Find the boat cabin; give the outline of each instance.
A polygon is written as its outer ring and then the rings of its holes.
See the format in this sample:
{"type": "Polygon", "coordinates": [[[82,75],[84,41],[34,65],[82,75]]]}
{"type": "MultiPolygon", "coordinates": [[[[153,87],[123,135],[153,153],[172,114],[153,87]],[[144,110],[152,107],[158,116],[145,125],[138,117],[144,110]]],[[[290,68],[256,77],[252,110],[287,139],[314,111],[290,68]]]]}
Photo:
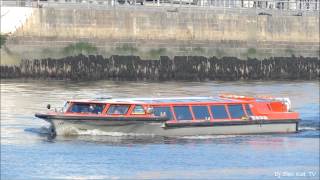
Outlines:
{"type": "Polygon", "coordinates": [[[208,120],[206,121],[215,120],[240,120],[253,115],[250,103],[246,101],[227,100],[208,98],[156,98],[154,99],[134,99],[122,100],[98,101],[91,100],[85,101],[68,101],[64,112],[67,114],[89,115],[110,116],[124,116],[128,117],[133,116],[154,116],[167,117],[169,121],[189,121],[208,120]]]}
{"type": "Polygon", "coordinates": [[[244,120],[250,117],[259,117],[263,119],[267,119],[270,117],[274,117],[281,118],[281,114],[288,111],[287,107],[283,102],[272,101],[246,100],[219,98],[203,97],[191,98],[141,98],[137,99],[133,98],[127,99],[115,99],[104,101],[89,100],[85,101],[82,100],[68,101],[64,112],[67,114],[108,116],[141,117],[152,117],[156,116],[163,117],[167,117],[168,121],[172,121],[176,122],[181,121],[200,121],[207,120],[205,121],[228,120],[244,120]]]}

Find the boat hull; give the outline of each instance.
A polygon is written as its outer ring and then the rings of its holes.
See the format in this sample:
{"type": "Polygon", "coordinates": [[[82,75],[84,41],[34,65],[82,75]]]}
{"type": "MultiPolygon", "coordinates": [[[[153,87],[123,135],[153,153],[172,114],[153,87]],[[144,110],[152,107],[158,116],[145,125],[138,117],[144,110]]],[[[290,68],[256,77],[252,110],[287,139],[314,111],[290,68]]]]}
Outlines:
{"type": "Polygon", "coordinates": [[[298,131],[298,120],[280,120],[264,122],[263,121],[251,122],[246,121],[242,122],[226,123],[220,122],[214,123],[210,122],[196,123],[186,123],[168,124],[160,122],[130,122],[108,121],[103,122],[99,121],[78,121],[55,119],[50,119],[54,132],[58,135],[77,135],[81,131],[94,130],[98,130],[103,132],[112,133],[121,133],[131,135],[145,135],[168,136],[168,137],[175,136],[183,136],[206,135],[220,135],[243,134],[253,134],[276,133],[293,133],[298,131]]]}

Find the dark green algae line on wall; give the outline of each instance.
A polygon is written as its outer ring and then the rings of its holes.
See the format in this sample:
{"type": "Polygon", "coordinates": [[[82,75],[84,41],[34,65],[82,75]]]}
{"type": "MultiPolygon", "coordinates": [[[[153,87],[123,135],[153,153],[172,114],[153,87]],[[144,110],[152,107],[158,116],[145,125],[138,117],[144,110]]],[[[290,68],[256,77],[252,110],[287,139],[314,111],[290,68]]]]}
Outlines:
{"type": "Polygon", "coordinates": [[[80,80],[100,80],[104,79],[113,80],[157,80],[159,81],[172,80],[204,81],[209,80],[225,80],[229,81],[242,80],[315,80],[319,79],[320,67],[319,69],[320,60],[316,57],[274,57],[261,60],[253,59],[241,60],[235,57],[221,57],[223,58],[212,57],[208,58],[200,56],[176,56],[172,58],[165,56],[161,56],[159,60],[143,60],[136,56],[119,56],[115,55],[108,58],[98,55],[78,55],[57,59],[46,58],[48,59],[32,60],[25,59],[17,66],[1,66],[1,78],[20,78],[43,79],[80,80]]]}

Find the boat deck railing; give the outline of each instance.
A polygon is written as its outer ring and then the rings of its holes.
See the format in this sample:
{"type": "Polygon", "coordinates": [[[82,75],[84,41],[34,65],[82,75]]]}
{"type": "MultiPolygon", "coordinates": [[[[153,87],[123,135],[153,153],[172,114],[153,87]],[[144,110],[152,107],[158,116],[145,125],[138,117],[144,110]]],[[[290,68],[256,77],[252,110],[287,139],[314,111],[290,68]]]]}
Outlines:
{"type": "Polygon", "coordinates": [[[133,103],[146,103],[150,104],[157,103],[167,103],[186,102],[235,102],[239,100],[232,99],[228,99],[217,97],[212,97],[208,96],[206,97],[160,97],[152,98],[154,97],[138,98],[117,98],[97,99],[91,99],[94,101],[99,101],[109,103],[122,103],[126,102],[133,103]]]}

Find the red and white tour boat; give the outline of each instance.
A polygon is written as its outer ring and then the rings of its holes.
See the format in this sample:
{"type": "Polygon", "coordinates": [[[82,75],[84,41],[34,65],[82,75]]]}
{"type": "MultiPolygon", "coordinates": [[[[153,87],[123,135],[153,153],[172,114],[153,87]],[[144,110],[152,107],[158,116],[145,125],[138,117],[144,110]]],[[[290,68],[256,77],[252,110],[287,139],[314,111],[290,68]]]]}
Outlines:
{"type": "MultiPolygon", "coordinates": [[[[256,97],[258,98],[232,95],[221,95],[218,97],[182,97],[160,98],[105,98],[86,100],[68,100],[61,111],[52,111],[45,113],[36,113],[35,116],[44,120],[50,123],[53,131],[56,135],[63,134],[67,130],[70,134],[70,129],[85,130],[94,130],[96,129],[107,132],[118,132],[132,134],[145,134],[165,136],[213,135],[219,134],[249,134],[272,133],[290,133],[298,131],[299,113],[290,110],[291,104],[289,98],[256,97]]],[[[50,104],[47,108],[50,109],[50,104]]]]}

